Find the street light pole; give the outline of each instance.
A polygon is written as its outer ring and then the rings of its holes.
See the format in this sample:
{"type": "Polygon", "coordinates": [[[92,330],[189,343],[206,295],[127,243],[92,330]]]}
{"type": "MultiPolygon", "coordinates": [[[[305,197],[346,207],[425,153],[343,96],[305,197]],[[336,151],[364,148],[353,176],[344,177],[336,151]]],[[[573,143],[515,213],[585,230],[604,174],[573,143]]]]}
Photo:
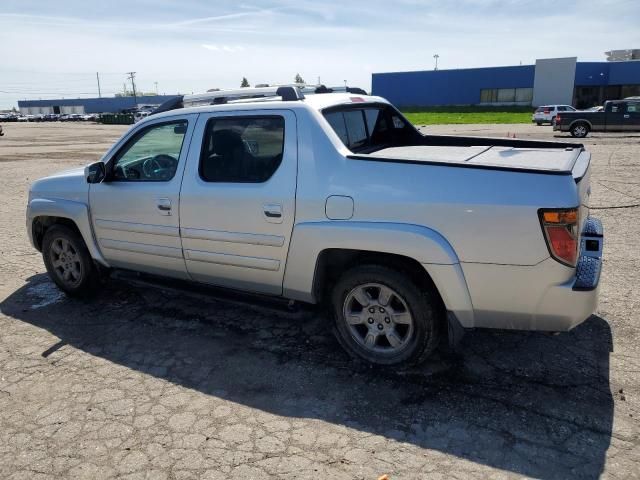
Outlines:
{"type": "Polygon", "coordinates": [[[435,66],[434,70],[437,71],[438,69],[438,60],[439,56],[438,54],[434,54],[433,57],[435,60],[435,66]]]}

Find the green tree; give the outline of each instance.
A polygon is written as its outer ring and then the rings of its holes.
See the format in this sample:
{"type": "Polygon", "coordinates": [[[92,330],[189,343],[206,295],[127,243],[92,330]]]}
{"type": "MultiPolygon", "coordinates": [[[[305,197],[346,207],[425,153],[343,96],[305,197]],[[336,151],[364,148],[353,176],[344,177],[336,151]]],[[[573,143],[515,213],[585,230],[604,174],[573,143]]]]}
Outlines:
{"type": "Polygon", "coordinates": [[[249,87],[250,87],[250,85],[246,77],[243,77],[242,80],[240,87],[242,88],[249,87]]]}
{"type": "Polygon", "coordinates": [[[298,72],[295,77],[295,78],[294,82],[300,84],[304,84],[305,82],[304,80],[298,72]]]}

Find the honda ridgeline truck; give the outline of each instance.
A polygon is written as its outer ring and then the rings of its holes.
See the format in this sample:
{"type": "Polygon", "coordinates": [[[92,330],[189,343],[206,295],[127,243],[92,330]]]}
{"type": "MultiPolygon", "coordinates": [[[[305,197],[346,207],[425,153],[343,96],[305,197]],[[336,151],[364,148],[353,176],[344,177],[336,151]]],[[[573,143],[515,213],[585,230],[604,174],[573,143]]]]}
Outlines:
{"type": "Polygon", "coordinates": [[[339,342],[350,354],[381,365],[414,364],[426,359],[444,337],[455,342],[465,330],[477,327],[564,332],[581,323],[596,310],[603,240],[602,223],[589,215],[590,154],[581,144],[421,134],[385,99],[351,92],[306,94],[296,86],[182,96],[130,128],[97,163],[35,181],[30,189],[27,208],[27,230],[34,247],[41,252],[51,279],[68,295],[83,295],[103,284],[97,280],[112,269],[125,269],[329,306],[339,342]]]}

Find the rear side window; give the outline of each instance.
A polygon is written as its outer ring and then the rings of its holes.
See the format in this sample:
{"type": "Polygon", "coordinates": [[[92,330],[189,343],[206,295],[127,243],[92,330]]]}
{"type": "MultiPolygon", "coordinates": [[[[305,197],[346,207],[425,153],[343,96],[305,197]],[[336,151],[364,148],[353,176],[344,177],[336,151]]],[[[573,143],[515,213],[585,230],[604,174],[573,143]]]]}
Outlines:
{"type": "Polygon", "coordinates": [[[372,107],[370,108],[351,108],[335,111],[325,112],[324,116],[343,143],[352,151],[373,150],[394,143],[394,138],[406,134],[407,126],[401,117],[391,112],[391,122],[383,107],[372,107]]]}
{"type": "Polygon", "coordinates": [[[208,121],[205,131],[200,159],[199,172],[202,179],[207,182],[256,183],[266,182],[276,172],[282,161],[284,145],[284,134],[285,122],[283,117],[277,116],[266,116],[264,117],[247,117],[213,118],[208,121]]]}
{"type": "Polygon", "coordinates": [[[627,103],[626,111],[629,113],[640,113],[640,102],[638,103],[634,103],[631,102],[627,103]]]}

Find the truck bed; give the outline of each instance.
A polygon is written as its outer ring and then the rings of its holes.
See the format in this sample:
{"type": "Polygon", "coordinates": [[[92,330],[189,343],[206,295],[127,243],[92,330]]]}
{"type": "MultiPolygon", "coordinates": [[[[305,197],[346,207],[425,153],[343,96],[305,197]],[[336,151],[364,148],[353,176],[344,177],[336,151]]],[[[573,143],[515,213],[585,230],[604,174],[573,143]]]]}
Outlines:
{"type": "Polygon", "coordinates": [[[362,160],[443,165],[458,167],[483,168],[526,171],[549,174],[571,174],[573,168],[583,149],[571,147],[561,148],[535,148],[500,146],[441,146],[420,145],[385,148],[368,154],[350,155],[351,159],[362,160]]]}

